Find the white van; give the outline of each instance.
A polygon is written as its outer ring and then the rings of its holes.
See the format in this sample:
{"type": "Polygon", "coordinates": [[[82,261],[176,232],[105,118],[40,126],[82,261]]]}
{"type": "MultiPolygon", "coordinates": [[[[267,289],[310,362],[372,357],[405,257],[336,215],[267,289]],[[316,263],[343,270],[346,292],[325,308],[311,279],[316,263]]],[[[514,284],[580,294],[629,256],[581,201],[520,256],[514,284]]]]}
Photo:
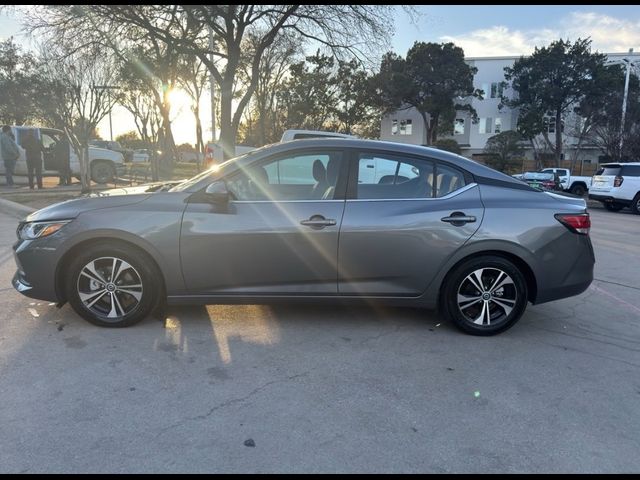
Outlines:
{"type": "Polygon", "coordinates": [[[304,130],[297,130],[286,130],[283,134],[281,138],[280,142],[282,142],[299,139],[320,138],[324,137],[335,138],[358,138],[352,135],[344,134],[333,132],[322,131],[304,130]]]}
{"type": "MultiPolygon", "coordinates": [[[[205,168],[213,165],[217,165],[223,162],[223,149],[221,145],[213,142],[210,142],[206,144],[204,162],[205,168]]],[[[244,146],[235,146],[235,156],[238,156],[256,149],[256,147],[244,146]]]]}
{"type": "MultiPolygon", "coordinates": [[[[16,163],[14,170],[14,176],[27,176],[27,169],[25,151],[21,146],[22,140],[26,131],[31,130],[41,140],[44,147],[43,162],[43,176],[58,176],[58,169],[53,152],[55,144],[66,134],[61,130],[28,126],[11,126],[12,132],[20,151],[20,157],[16,163]]],[[[124,170],[124,158],[121,153],[97,147],[89,146],[89,164],[91,179],[97,183],[110,183],[124,170]]],[[[80,177],[80,164],[78,156],[70,143],[70,166],[73,176],[80,177]]],[[[5,167],[0,154],[0,175],[4,175],[5,167]]]]}

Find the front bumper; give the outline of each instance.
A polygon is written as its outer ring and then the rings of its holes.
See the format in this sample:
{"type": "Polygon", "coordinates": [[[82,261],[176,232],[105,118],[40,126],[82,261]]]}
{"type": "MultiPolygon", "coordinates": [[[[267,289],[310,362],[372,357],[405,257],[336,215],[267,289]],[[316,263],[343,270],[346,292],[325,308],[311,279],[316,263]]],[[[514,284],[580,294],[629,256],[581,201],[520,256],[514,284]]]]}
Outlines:
{"type": "Polygon", "coordinates": [[[53,302],[60,302],[56,289],[56,268],[58,257],[55,248],[51,248],[50,243],[47,238],[35,240],[19,240],[14,246],[14,259],[17,266],[17,270],[12,280],[12,286],[20,293],[31,298],[53,302]]]}

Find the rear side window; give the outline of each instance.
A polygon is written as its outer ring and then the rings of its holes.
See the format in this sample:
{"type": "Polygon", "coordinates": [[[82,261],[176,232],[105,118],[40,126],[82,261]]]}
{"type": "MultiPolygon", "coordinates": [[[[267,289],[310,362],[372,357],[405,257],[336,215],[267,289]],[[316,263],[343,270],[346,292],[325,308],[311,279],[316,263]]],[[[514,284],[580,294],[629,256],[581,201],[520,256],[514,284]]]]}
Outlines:
{"type": "Polygon", "coordinates": [[[462,172],[458,170],[442,164],[437,164],[436,169],[437,188],[436,193],[436,197],[443,197],[463,187],[465,184],[464,176],[462,172]]]}
{"type": "Polygon", "coordinates": [[[358,176],[357,199],[403,199],[443,197],[465,186],[466,182],[462,171],[444,164],[440,164],[430,160],[399,156],[383,153],[361,153],[358,160],[358,176]]]}
{"type": "Polygon", "coordinates": [[[633,176],[637,177],[640,176],[640,165],[626,165],[622,167],[622,169],[621,176],[633,176]]]}

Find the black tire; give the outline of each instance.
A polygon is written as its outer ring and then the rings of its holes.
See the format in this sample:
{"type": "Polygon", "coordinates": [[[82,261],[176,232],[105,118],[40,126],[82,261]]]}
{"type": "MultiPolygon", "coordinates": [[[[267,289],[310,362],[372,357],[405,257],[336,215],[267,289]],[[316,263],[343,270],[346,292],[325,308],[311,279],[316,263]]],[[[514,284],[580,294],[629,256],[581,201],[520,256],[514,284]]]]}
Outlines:
{"type": "Polygon", "coordinates": [[[115,168],[111,162],[104,160],[97,160],[91,163],[91,178],[95,183],[100,184],[105,184],[113,182],[116,176],[115,168]]]}
{"type": "Polygon", "coordinates": [[[632,201],[632,203],[630,206],[631,211],[635,214],[640,215],[640,192],[636,194],[636,195],[632,201]]]}
{"type": "Polygon", "coordinates": [[[585,186],[580,184],[576,184],[571,187],[570,193],[571,193],[578,196],[582,196],[585,194],[586,190],[585,186]]]}
{"type": "Polygon", "coordinates": [[[624,208],[624,205],[623,205],[616,203],[603,203],[604,206],[608,211],[615,212],[619,211],[624,208]]]}
{"type": "Polygon", "coordinates": [[[148,316],[161,302],[161,287],[156,279],[161,278],[160,274],[149,256],[140,250],[125,245],[101,243],[92,244],[70,261],[64,276],[66,296],[71,306],[78,314],[91,323],[98,326],[116,328],[131,326],[148,316]],[[99,278],[109,282],[112,269],[110,265],[113,258],[121,261],[115,265],[120,274],[116,280],[123,279],[122,286],[105,284],[94,279],[99,278]],[[85,295],[85,301],[92,302],[103,292],[104,292],[92,306],[84,303],[80,295],[85,295]],[[99,277],[91,276],[91,270],[84,269],[90,264],[99,277]],[[133,294],[118,290],[118,288],[128,288],[133,294]],[[132,288],[139,282],[141,288],[132,288]],[[107,287],[115,289],[108,292],[107,287]],[[116,302],[111,298],[116,295],[116,302]]]}
{"type": "Polygon", "coordinates": [[[528,299],[528,294],[526,281],[520,270],[511,262],[503,257],[487,255],[468,259],[459,265],[447,275],[441,294],[441,304],[444,316],[452,321],[461,330],[472,335],[487,336],[498,334],[512,327],[521,317],[525,310],[528,299]],[[481,271],[481,276],[483,291],[475,288],[473,281],[477,281],[477,277],[469,278],[477,271],[481,271]],[[463,306],[459,305],[459,295],[468,299],[463,306]],[[511,283],[500,284],[510,277],[511,283]],[[482,296],[489,293],[489,300],[482,296]],[[488,291],[494,286],[493,294],[488,291]],[[474,323],[474,318],[482,323],[474,323]],[[484,315],[487,307],[487,316],[484,315]]]}

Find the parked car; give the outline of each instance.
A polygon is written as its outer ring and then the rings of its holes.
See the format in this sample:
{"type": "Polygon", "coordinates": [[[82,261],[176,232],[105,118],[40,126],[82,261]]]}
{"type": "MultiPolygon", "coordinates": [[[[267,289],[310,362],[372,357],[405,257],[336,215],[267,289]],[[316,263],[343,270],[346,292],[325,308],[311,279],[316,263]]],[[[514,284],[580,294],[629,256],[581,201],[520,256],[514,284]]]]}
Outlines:
{"type": "Polygon", "coordinates": [[[592,181],[592,177],[586,176],[576,176],[572,175],[570,170],[565,168],[547,168],[540,170],[543,173],[557,173],[559,177],[562,189],[578,196],[583,196],[590,188],[592,181]]]}
{"type": "Polygon", "coordinates": [[[589,199],[600,201],[608,211],[618,211],[628,206],[634,214],[640,214],[640,162],[633,162],[631,163],[614,163],[602,164],[600,168],[593,177],[592,185],[589,194],[589,199]]]}
{"type": "Polygon", "coordinates": [[[536,172],[525,172],[522,176],[522,180],[532,187],[538,189],[554,191],[558,191],[562,190],[560,180],[558,174],[553,172],[546,173],[536,172]]]}
{"type": "Polygon", "coordinates": [[[149,162],[150,160],[151,154],[150,150],[146,149],[137,149],[133,151],[132,160],[134,163],[145,162],[149,162]]]}
{"type": "Polygon", "coordinates": [[[528,302],[537,304],[582,293],[592,283],[595,258],[589,236],[590,220],[584,200],[536,190],[508,176],[460,156],[436,149],[395,143],[346,139],[312,139],[275,144],[237,157],[164,191],[82,198],[49,206],[32,214],[19,224],[15,255],[18,268],[13,280],[14,288],[29,297],[60,303],[68,301],[78,314],[96,325],[121,328],[138,322],[167,300],[169,304],[262,303],[290,301],[376,303],[441,309],[445,316],[467,333],[490,336],[512,327],[522,315],[528,302]],[[357,178],[372,158],[395,162],[395,177],[405,171],[410,180],[385,182],[357,178]]]}
{"type": "Polygon", "coordinates": [[[119,142],[115,141],[97,140],[91,140],[89,143],[94,146],[118,152],[122,154],[125,160],[125,162],[129,162],[133,161],[134,150],[129,148],[124,148],[119,142]]]}
{"type": "MultiPolygon", "coordinates": [[[[35,132],[36,137],[42,141],[45,150],[43,156],[43,175],[58,175],[58,168],[53,153],[55,144],[67,135],[61,130],[28,126],[12,126],[12,130],[20,149],[20,157],[15,166],[15,175],[27,175],[27,169],[25,152],[21,146],[21,140],[27,130],[31,130],[35,132]]],[[[89,145],[89,171],[91,179],[96,183],[103,184],[112,182],[124,169],[124,158],[120,153],[89,145]]],[[[80,164],[78,155],[69,142],[70,146],[70,164],[72,175],[80,178],[80,164]]],[[[0,157],[0,176],[5,173],[4,163],[0,157]]]]}

